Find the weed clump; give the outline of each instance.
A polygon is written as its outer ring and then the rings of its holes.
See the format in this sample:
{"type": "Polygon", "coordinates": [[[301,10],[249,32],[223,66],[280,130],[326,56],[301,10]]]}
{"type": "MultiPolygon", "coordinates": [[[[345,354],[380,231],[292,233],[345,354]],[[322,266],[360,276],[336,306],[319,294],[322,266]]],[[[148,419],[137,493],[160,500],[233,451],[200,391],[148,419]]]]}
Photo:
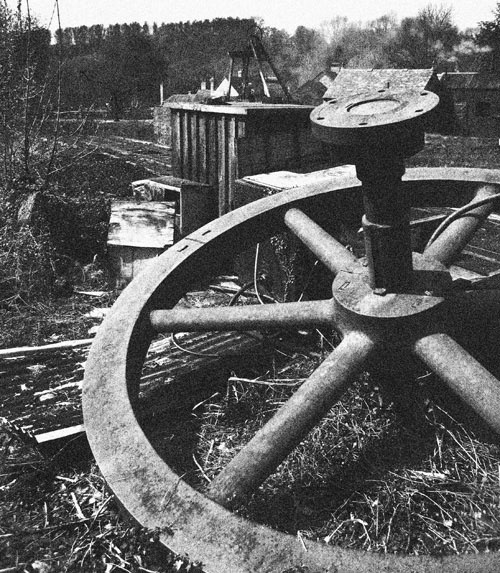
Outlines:
{"type": "Polygon", "coordinates": [[[41,225],[36,227],[26,226],[19,226],[13,216],[5,208],[0,211],[0,305],[4,307],[19,303],[28,303],[36,299],[44,299],[52,293],[56,276],[56,254],[47,228],[41,225]]]}

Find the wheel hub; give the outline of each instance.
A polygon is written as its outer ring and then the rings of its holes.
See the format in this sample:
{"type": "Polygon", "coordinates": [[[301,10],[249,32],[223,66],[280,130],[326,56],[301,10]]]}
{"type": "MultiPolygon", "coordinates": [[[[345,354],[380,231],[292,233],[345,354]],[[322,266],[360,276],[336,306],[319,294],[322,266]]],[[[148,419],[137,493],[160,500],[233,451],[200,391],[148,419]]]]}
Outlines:
{"type": "Polygon", "coordinates": [[[436,309],[444,302],[446,293],[452,288],[452,278],[450,273],[444,265],[415,253],[414,258],[414,273],[413,288],[411,292],[399,293],[391,293],[382,288],[371,289],[369,273],[365,267],[361,267],[356,271],[340,271],[333,282],[333,297],[337,306],[353,317],[354,326],[357,319],[362,317],[367,318],[391,319],[413,317],[436,309]]]}

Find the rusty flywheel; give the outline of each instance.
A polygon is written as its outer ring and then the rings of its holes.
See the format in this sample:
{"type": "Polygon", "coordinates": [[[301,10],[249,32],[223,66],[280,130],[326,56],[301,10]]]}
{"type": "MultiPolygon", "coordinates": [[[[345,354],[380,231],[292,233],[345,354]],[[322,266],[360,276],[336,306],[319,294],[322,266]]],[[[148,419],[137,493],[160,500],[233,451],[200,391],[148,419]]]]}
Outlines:
{"type": "Polygon", "coordinates": [[[306,571],[310,572],[492,572],[500,570],[500,554],[492,553],[435,558],[372,554],[310,542],[307,553],[294,537],[241,518],[230,510],[254,491],[330,409],[364,365],[380,351],[394,351],[395,357],[402,348],[421,359],[495,431],[500,434],[500,383],[452,337],[456,321],[472,314],[500,312],[500,292],[489,276],[473,284],[454,283],[448,267],[493,208],[500,183],[500,171],[464,169],[404,169],[404,158],[419,149],[423,141],[422,117],[437,104],[435,95],[426,93],[362,95],[345,102],[329,102],[312,112],[313,128],[321,139],[352,148],[359,178],[301,188],[257,201],[215,220],[173,246],[125,289],[100,329],[87,362],[83,394],[85,425],[93,453],[110,487],[128,512],[143,526],[158,530],[165,546],[202,563],[205,571],[214,573],[306,571]],[[191,488],[159,455],[138,422],[137,407],[141,368],[150,342],[157,332],[280,329],[331,325],[342,333],[342,342],[212,482],[207,496],[191,488]],[[332,277],[332,298],[317,301],[202,309],[173,308],[199,278],[217,273],[225,260],[283,230],[290,230],[321,261],[332,277]],[[472,217],[455,218],[421,255],[410,251],[409,206],[460,206],[470,202],[472,217]],[[360,261],[334,237],[322,229],[322,224],[342,216],[343,205],[362,193],[364,206],[357,207],[365,236],[366,260],[360,261]]]}

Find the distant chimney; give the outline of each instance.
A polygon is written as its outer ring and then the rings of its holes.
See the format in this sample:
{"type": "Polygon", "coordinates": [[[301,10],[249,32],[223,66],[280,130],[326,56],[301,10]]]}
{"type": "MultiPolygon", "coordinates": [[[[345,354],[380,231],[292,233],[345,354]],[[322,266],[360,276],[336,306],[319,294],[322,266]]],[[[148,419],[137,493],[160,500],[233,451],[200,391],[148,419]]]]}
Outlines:
{"type": "Polygon", "coordinates": [[[205,80],[201,82],[201,90],[206,90],[207,88],[207,84],[205,80]]]}
{"type": "Polygon", "coordinates": [[[214,81],[215,83],[214,77],[211,77],[210,80],[210,91],[215,91],[215,86],[214,81]]]}

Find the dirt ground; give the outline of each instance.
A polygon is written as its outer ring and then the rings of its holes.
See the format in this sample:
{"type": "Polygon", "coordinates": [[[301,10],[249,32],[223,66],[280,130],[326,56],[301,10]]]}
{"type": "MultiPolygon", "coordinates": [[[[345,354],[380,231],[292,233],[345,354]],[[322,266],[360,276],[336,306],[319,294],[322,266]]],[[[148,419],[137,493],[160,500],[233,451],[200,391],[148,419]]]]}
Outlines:
{"type": "MultiPolygon", "coordinates": [[[[497,550],[500,535],[498,447],[443,411],[438,400],[432,403],[419,432],[402,424],[392,406],[380,398],[377,384],[367,374],[304,446],[250,504],[246,512],[252,518],[308,538],[374,551],[441,554],[497,550]],[[340,479],[352,480],[340,500],[328,493],[328,484],[340,479]],[[363,443],[377,443],[377,456],[364,454],[363,443]],[[354,479],[360,472],[370,476],[371,486],[354,479]],[[408,456],[408,451],[418,446],[421,456],[408,456]],[[267,508],[287,508],[270,516],[267,508]],[[293,476],[292,468],[300,468],[300,479],[293,476]],[[331,444],[328,453],[321,444],[331,444]],[[390,528],[399,524],[400,533],[390,528]],[[314,453],[322,463],[313,460],[314,453]]],[[[114,572],[199,572],[201,567],[184,556],[171,554],[160,545],[156,531],[148,531],[124,518],[83,442],[73,443],[70,448],[82,447],[80,460],[44,454],[5,424],[0,432],[0,573],[114,572]]],[[[288,351],[287,359],[271,376],[265,367],[261,373],[242,370],[220,395],[206,405],[196,456],[210,461],[203,470],[211,478],[238,445],[232,438],[238,434],[243,440],[254,427],[253,416],[262,422],[261,409],[274,410],[319,360],[325,342],[321,337],[288,351]],[[277,386],[276,379],[290,379],[290,389],[277,386]],[[261,386],[243,380],[260,380],[261,386]]],[[[100,266],[88,265],[63,296],[26,305],[21,302],[0,310],[0,348],[40,345],[91,337],[100,320],[88,315],[96,308],[109,308],[118,294],[110,286],[100,266]]],[[[126,192],[124,185],[146,176],[170,174],[170,150],[132,137],[125,138],[107,133],[90,142],[102,159],[115,167],[116,175],[103,169],[103,178],[93,184],[110,193],[126,192]]],[[[467,166],[500,169],[499,141],[429,135],[426,148],[408,162],[408,166],[467,166]]],[[[201,472],[193,480],[201,488],[206,480],[201,472]]],[[[421,384],[432,386],[433,381],[424,371],[421,384]]],[[[6,416],[6,410],[0,406],[0,416],[6,416]]]]}

